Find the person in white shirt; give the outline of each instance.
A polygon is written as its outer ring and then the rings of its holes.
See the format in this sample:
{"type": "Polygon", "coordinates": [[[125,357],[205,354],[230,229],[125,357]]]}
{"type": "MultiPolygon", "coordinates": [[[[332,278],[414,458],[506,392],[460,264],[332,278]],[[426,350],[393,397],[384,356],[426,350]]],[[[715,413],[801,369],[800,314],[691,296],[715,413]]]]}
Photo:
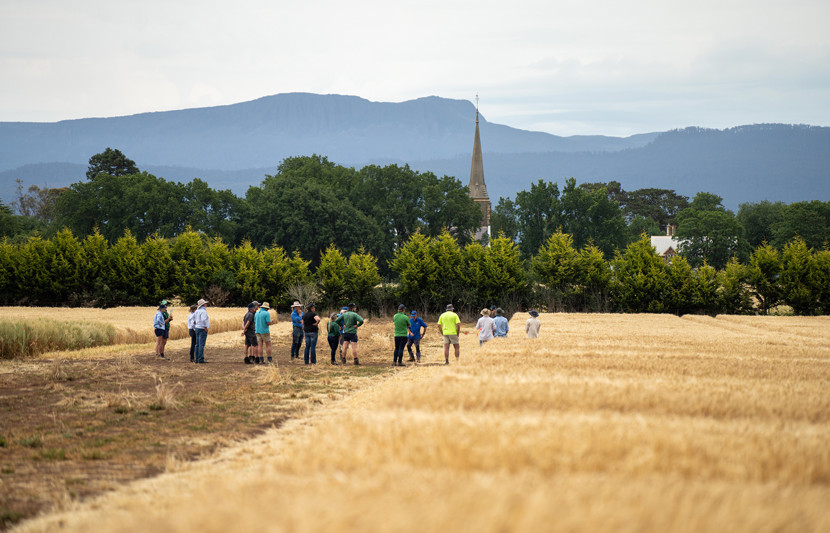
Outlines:
{"type": "Polygon", "coordinates": [[[495,325],[493,318],[490,317],[490,310],[485,308],[481,310],[481,316],[478,320],[475,326],[479,336],[480,346],[494,337],[495,325]]]}
{"type": "Polygon", "coordinates": [[[196,337],[195,358],[195,363],[200,364],[206,363],[204,356],[204,350],[209,328],[209,319],[206,308],[208,302],[201,298],[197,303],[197,309],[194,314],[193,320],[196,337]]]}
{"type": "Polygon", "coordinates": [[[530,317],[526,322],[526,330],[527,338],[538,338],[541,325],[539,318],[538,320],[539,313],[535,310],[529,311],[530,317]]]}

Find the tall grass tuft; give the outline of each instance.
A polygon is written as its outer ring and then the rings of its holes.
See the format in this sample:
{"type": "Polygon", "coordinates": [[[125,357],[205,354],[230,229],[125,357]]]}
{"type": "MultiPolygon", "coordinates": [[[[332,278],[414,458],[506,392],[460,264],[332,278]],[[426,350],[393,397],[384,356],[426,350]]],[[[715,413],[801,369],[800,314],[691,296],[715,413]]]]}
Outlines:
{"type": "Polygon", "coordinates": [[[51,351],[79,349],[112,344],[116,336],[116,328],[112,325],[96,323],[59,321],[44,321],[31,322],[17,321],[8,321],[0,322],[0,359],[9,359],[31,357],[51,351]]]}

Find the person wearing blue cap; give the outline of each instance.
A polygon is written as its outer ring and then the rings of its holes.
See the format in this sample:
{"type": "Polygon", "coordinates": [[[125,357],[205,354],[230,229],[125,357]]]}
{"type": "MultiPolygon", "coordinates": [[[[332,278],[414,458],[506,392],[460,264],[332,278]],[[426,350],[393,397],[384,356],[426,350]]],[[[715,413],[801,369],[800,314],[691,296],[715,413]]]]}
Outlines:
{"type": "Polygon", "coordinates": [[[420,341],[427,329],[427,325],[418,315],[416,310],[411,310],[410,317],[409,333],[406,346],[409,353],[409,361],[414,361],[419,364],[421,359],[420,345],[420,341]],[[414,357],[412,347],[414,345],[416,349],[417,359],[414,357]]]}

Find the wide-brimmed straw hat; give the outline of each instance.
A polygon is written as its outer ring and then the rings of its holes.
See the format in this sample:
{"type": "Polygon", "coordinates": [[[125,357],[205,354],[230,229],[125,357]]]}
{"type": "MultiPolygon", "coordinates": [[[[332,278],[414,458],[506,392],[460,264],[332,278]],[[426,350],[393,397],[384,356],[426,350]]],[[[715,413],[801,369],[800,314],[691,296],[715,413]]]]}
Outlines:
{"type": "Polygon", "coordinates": [[[485,308],[481,310],[480,314],[483,316],[489,316],[490,314],[490,310],[486,308],[485,308]]]}
{"type": "Polygon", "coordinates": [[[301,303],[300,302],[295,300],[292,305],[291,307],[293,308],[296,307],[303,307],[301,303]]]}
{"type": "Polygon", "coordinates": [[[201,307],[209,303],[208,301],[204,299],[200,299],[199,301],[198,299],[197,306],[200,307],[201,307]]]}
{"type": "Polygon", "coordinates": [[[270,306],[268,302],[264,302],[259,306],[262,308],[268,310],[270,310],[270,306]]]}

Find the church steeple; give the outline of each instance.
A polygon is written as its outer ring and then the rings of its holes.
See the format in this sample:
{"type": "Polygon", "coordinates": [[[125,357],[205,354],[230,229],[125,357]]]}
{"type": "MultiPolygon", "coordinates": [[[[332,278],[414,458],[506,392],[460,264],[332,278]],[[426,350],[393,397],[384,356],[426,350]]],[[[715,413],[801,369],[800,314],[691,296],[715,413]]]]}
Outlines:
{"type": "Polygon", "coordinates": [[[469,187],[469,191],[470,196],[480,207],[482,211],[482,226],[476,234],[476,239],[480,239],[485,234],[489,235],[490,217],[491,205],[484,178],[482,155],[480,140],[479,123],[478,94],[476,96],[476,121],[469,187]]]}

